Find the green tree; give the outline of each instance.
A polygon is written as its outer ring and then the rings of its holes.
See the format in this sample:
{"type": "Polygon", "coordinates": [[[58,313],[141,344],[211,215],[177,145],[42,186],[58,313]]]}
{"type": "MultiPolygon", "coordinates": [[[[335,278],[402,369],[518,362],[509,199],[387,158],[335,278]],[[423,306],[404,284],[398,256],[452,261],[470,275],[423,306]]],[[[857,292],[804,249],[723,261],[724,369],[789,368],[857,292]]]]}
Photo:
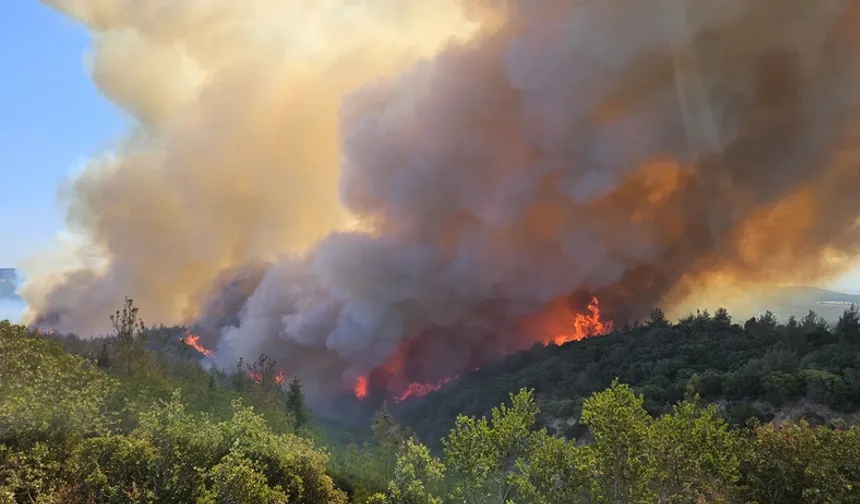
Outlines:
{"type": "Polygon", "coordinates": [[[346,495],[336,489],[326,470],[328,459],[326,454],[315,449],[311,441],[288,434],[274,434],[263,419],[238,401],[233,402],[233,417],[226,421],[215,422],[205,415],[195,415],[188,411],[176,393],[170,401],[153,407],[141,415],[140,426],[130,433],[96,438],[88,441],[79,452],[80,477],[76,480],[74,490],[75,502],[229,502],[244,503],[267,502],[299,502],[311,504],[346,503],[346,495]],[[128,499],[130,489],[136,498],[128,499]]]}
{"type": "Polygon", "coordinates": [[[443,491],[445,467],[442,462],[432,456],[427,448],[415,440],[411,440],[406,444],[404,452],[398,457],[394,477],[389,486],[387,496],[377,495],[370,502],[385,502],[389,504],[442,504],[442,499],[438,496],[443,491]]]}
{"type": "Polygon", "coordinates": [[[543,430],[536,433],[533,429],[539,411],[534,401],[533,391],[522,389],[516,395],[510,394],[511,406],[503,404],[493,409],[490,421],[485,417],[478,420],[473,417],[459,416],[451,433],[443,440],[446,465],[455,473],[456,482],[453,497],[476,503],[496,503],[503,504],[513,497],[518,467],[529,460],[538,445],[538,440],[547,435],[543,430]]]}
{"type": "Polygon", "coordinates": [[[386,480],[390,480],[394,473],[398,456],[402,453],[412,436],[410,431],[406,429],[395,420],[389,410],[387,402],[383,402],[381,409],[374,417],[371,426],[373,436],[378,444],[376,456],[376,466],[386,480]]]}
{"type": "Polygon", "coordinates": [[[824,318],[820,316],[815,312],[813,310],[809,310],[807,314],[801,319],[800,324],[801,327],[808,332],[812,332],[818,330],[827,330],[828,325],[824,318]]]}
{"type": "Polygon", "coordinates": [[[146,330],[143,320],[138,317],[139,309],[134,306],[132,299],[126,297],[122,309],[115,312],[110,318],[114,331],[115,344],[118,357],[123,372],[130,374],[138,370],[141,358],[145,355],[146,330]]]}
{"type": "Polygon", "coordinates": [[[518,502],[533,504],[552,504],[564,502],[588,502],[590,497],[589,490],[589,474],[586,469],[588,461],[582,448],[571,441],[547,435],[537,435],[535,447],[528,460],[519,460],[516,472],[512,478],[518,502]]]}
{"type": "Polygon", "coordinates": [[[208,471],[207,477],[211,482],[209,487],[198,500],[198,504],[243,503],[252,504],[278,504],[287,502],[287,495],[280,487],[272,488],[267,483],[266,472],[268,468],[261,463],[250,460],[245,454],[238,450],[233,450],[224,457],[208,471]]]}
{"type": "Polygon", "coordinates": [[[611,503],[648,502],[654,498],[648,484],[653,474],[653,467],[649,459],[649,443],[651,419],[643,407],[644,401],[643,396],[634,394],[630,387],[614,380],[610,389],[595,394],[584,401],[581,422],[589,428],[594,441],[586,449],[592,481],[592,494],[597,501],[611,503]]]}
{"type": "Polygon", "coordinates": [[[661,328],[665,328],[669,326],[669,323],[662,309],[656,307],[651,310],[650,317],[647,323],[648,327],[661,328]]]}
{"type": "Polygon", "coordinates": [[[734,433],[729,431],[726,423],[719,415],[715,406],[702,407],[697,395],[692,402],[683,402],[674,406],[672,415],[663,415],[651,424],[649,446],[652,482],[660,503],[677,502],[710,502],[727,499],[739,474],[740,438],[734,433]]]}
{"type": "Polygon", "coordinates": [[[716,311],[713,318],[714,322],[721,326],[727,326],[731,325],[732,318],[727,309],[723,307],[719,307],[716,311]]]}
{"type": "Polygon", "coordinates": [[[852,304],[839,318],[835,327],[835,333],[845,339],[852,342],[857,342],[860,338],[860,311],[856,305],[852,304]]]}
{"type": "Polygon", "coordinates": [[[856,426],[846,430],[834,430],[824,427],[813,428],[804,422],[794,424],[764,425],[756,429],[741,465],[741,497],[747,502],[776,502],[788,504],[860,502],[860,463],[857,458],[860,453],[860,430],[856,426]]]}
{"type": "Polygon", "coordinates": [[[21,336],[26,330],[19,326],[0,327],[0,442],[12,446],[28,447],[30,443],[42,441],[58,445],[74,441],[89,433],[105,433],[112,427],[115,418],[104,411],[105,400],[116,390],[116,382],[106,376],[87,360],[66,353],[57,343],[34,336],[21,336]]]}
{"type": "Polygon", "coordinates": [[[303,394],[300,377],[296,375],[291,380],[288,387],[285,403],[287,412],[291,414],[293,419],[295,432],[298,433],[303,427],[307,425],[310,419],[310,415],[305,403],[304,392],[303,394]]]}

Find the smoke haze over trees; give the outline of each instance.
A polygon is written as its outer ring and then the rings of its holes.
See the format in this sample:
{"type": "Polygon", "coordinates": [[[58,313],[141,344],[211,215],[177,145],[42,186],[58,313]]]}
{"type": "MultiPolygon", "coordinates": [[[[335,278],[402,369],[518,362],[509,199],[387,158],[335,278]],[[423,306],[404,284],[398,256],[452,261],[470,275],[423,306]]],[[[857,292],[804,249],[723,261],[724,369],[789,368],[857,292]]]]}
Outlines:
{"type": "Polygon", "coordinates": [[[856,147],[860,70],[856,58],[860,5],[850,0],[791,3],[783,0],[695,2],[441,0],[437,2],[263,1],[150,4],[129,0],[44,0],[88,27],[94,35],[91,74],[105,96],[139,120],[136,128],[113,152],[91,161],[70,190],[69,227],[87,237],[90,247],[81,269],[33,282],[26,294],[37,326],[86,335],[104,331],[103,306],[128,294],[155,323],[199,323],[201,340],[223,368],[266,352],[290,372],[298,372],[313,397],[336,397],[360,378],[395,397],[413,382],[435,382],[548,338],[598,296],[604,316],[619,323],[645,317],[653,306],[671,307],[708,287],[815,281],[845,270],[857,250],[860,176],[856,147]]]}
{"type": "Polygon", "coordinates": [[[775,298],[733,299],[750,310],[774,303],[784,310],[734,318],[734,310],[698,311],[740,291],[817,284],[849,268],[860,249],[860,58],[860,3],[853,0],[580,0],[172,0],[41,0],[89,30],[94,44],[86,66],[101,94],[134,119],[131,130],[111,151],[90,160],[65,190],[68,230],[83,242],[73,267],[28,278],[26,326],[0,320],[0,503],[323,503],[412,504],[479,503],[860,502],[860,313],[849,297],[800,289],[800,297],[829,308],[830,321],[775,298]]]}

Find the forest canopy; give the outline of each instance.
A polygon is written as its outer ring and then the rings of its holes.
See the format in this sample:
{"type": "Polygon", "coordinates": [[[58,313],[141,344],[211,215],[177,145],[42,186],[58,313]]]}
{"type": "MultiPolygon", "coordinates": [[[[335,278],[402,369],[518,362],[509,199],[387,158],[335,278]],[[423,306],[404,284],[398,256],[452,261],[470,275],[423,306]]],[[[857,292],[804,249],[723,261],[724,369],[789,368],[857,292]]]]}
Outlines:
{"type": "Polygon", "coordinates": [[[422,398],[380,406],[364,430],[343,419],[321,417],[309,409],[299,376],[284,380],[276,372],[278,364],[264,355],[229,372],[202,368],[194,352],[179,340],[184,328],[145,327],[130,299],[112,317],[115,333],[110,337],[93,340],[39,334],[22,326],[0,321],[0,503],[34,502],[355,503],[754,502],[860,502],[860,430],[854,425],[860,401],[860,316],[853,306],[832,326],[814,314],[780,323],[770,312],[737,325],[725,310],[697,313],[672,324],[656,309],[649,320],[604,336],[558,346],[538,346],[484,367],[422,398]]]}

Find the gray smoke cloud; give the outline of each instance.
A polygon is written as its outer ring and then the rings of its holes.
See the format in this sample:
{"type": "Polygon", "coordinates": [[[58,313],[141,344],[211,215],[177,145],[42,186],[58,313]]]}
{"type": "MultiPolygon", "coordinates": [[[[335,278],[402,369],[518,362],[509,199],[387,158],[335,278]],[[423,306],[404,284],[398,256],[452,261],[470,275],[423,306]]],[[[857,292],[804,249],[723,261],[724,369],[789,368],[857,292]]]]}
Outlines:
{"type": "MultiPolygon", "coordinates": [[[[301,150],[283,118],[262,121],[248,111],[220,135],[184,118],[177,136],[158,137],[156,147],[187,154],[180,163],[161,163],[155,172],[123,166],[110,174],[90,173],[78,185],[78,210],[91,219],[119,226],[89,224],[95,242],[105,244],[110,266],[70,288],[69,282],[49,286],[34,304],[60,328],[75,329],[100,305],[136,290],[144,308],[163,318],[200,320],[204,340],[225,368],[264,352],[326,394],[337,394],[361,375],[397,394],[411,381],[432,381],[467,370],[487,359],[538,343],[597,295],[604,315],[617,320],[642,317],[655,305],[675,306],[709,285],[753,285],[821,279],[843,271],[860,244],[860,153],[857,149],[860,66],[858,56],[860,5],[850,0],[597,1],[472,1],[450,7],[450,18],[479,25],[467,35],[436,44],[389,76],[331,82],[346,63],[338,58],[293,95],[296,107],[336,84],[328,112],[338,128],[321,149],[336,171],[340,205],[317,199],[316,188],[295,173],[313,174],[314,159],[285,153],[301,150]],[[324,213],[340,206],[361,228],[314,227],[303,248],[290,247],[299,238],[281,229],[303,212],[324,213]],[[132,213],[125,203],[151,197],[150,187],[170,193],[172,198],[140,201],[132,213]],[[214,169],[184,170],[185,163],[214,163],[214,169]],[[142,217],[150,207],[158,218],[142,217]],[[203,160],[187,160],[202,151],[203,160]]],[[[234,113],[267,104],[252,94],[277,87],[265,72],[250,74],[264,80],[236,88],[234,113]]],[[[201,99],[193,107],[203,125],[221,124],[223,105],[201,99]],[[220,118],[209,123],[210,105],[220,118]]],[[[155,106],[141,121],[157,124],[170,114],[155,106]]],[[[175,36],[179,41],[205,29],[191,23],[175,36]]],[[[298,115],[290,125],[323,120],[312,115],[298,115]]],[[[376,13],[392,6],[382,1],[365,3],[376,13]]],[[[419,3],[397,3],[407,12],[419,3]]],[[[143,157],[163,154],[151,147],[143,157]]]]}

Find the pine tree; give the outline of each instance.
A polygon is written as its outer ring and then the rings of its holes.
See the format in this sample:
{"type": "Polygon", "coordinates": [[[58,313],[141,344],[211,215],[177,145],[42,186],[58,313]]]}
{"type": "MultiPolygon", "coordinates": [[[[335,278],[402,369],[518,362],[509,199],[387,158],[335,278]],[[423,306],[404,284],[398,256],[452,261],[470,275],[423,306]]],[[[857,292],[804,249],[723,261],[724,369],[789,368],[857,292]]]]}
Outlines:
{"type": "Polygon", "coordinates": [[[97,358],[97,365],[102,369],[107,369],[111,366],[111,361],[107,342],[103,342],[100,348],[97,358]]]}
{"type": "Polygon", "coordinates": [[[717,325],[726,326],[730,325],[732,320],[731,316],[726,308],[720,306],[715,313],[714,320],[719,324],[717,325]]]}
{"type": "Polygon", "coordinates": [[[856,305],[852,304],[849,308],[845,310],[838,320],[835,329],[836,334],[849,341],[853,342],[860,338],[860,311],[856,305]]]}
{"type": "Polygon", "coordinates": [[[246,387],[245,386],[246,382],[245,371],[245,366],[243,358],[240,357],[237,363],[236,370],[231,377],[232,386],[234,391],[239,392],[244,392],[246,387]]]}
{"type": "Polygon", "coordinates": [[[669,324],[663,311],[659,307],[655,307],[651,312],[649,322],[646,324],[652,327],[668,327],[669,324]]]}
{"type": "Polygon", "coordinates": [[[293,415],[295,432],[297,432],[310,421],[308,410],[305,405],[304,395],[302,389],[300,377],[294,376],[289,384],[286,399],[286,410],[293,415]]]}
{"type": "Polygon", "coordinates": [[[113,326],[117,352],[121,364],[125,373],[131,374],[135,365],[139,366],[145,353],[146,329],[143,320],[138,317],[138,308],[134,306],[132,299],[126,297],[122,310],[117,310],[110,318],[113,326]]]}
{"type": "Polygon", "coordinates": [[[377,468],[388,480],[393,477],[397,458],[402,454],[407,442],[413,437],[410,430],[400,425],[394,418],[389,409],[387,401],[382,404],[380,411],[375,414],[371,426],[374,438],[378,444],[376,458],[377,468]]]}

